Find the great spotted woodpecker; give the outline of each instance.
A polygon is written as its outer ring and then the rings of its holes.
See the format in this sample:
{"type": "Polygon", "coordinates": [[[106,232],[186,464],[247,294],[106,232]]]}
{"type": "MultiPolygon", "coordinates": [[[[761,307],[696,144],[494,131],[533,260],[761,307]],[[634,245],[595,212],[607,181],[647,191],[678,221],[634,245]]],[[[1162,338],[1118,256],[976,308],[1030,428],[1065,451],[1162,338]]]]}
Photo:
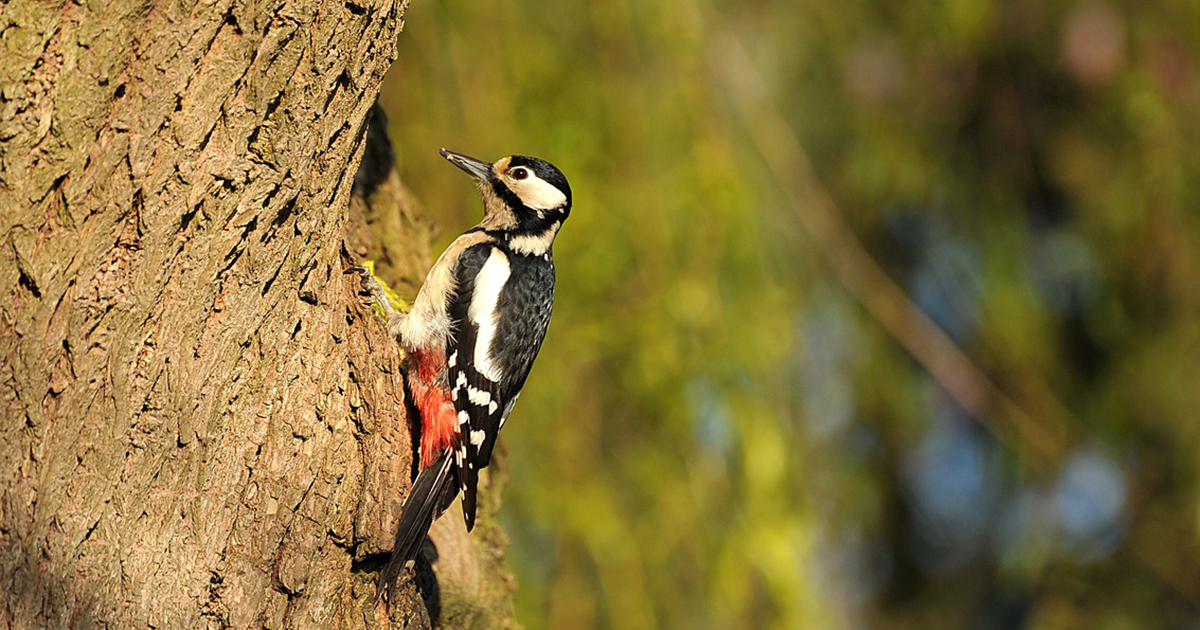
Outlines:
{"type": "Polygon", "coordinates": [[[515,155],[490,163],[442,149],[441,155],[475,179],[483,197],[484,217],[480,224],[461,235],[445,250],[429,272],[408,314],[395,312],[369,271],[361,267],[350,270],[362,274],[363,285],[387,312],[389,333],[396,336],[409,355],[408,386],[421,419],[421,469],[403,506],[391,559],[380,576],[380,594],[385,596],[408,563],[414,559],[434,518],[441,514],[460,491],[467,531],[475,524],[478,471],[488,466],[498,433],[511,412],[545,336],[551,316],[555,279],[551,245],[571,209],[571,190],[561,170],[541,159],[515,155]]]}

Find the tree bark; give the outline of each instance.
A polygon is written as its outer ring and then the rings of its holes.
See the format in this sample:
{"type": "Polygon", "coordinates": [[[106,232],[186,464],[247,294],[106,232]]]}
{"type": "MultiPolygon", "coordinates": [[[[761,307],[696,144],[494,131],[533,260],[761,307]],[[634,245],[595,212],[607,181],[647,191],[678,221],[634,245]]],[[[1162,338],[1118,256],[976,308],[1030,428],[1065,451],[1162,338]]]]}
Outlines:
{"type": "Polygon", "coordinates": [[[418,285],[429,231],[407,213],[348,208],[371,108],[395,52],[405,6],[403,0],[117,1],[102,3],[11,0],[0,8],[0,407],[0,628],[348,628],[429,626],[425,607],[411,586],[391,614],[374,603],[373,577],[413,471],[399,352],[357,298],[342,269],[369,248],[363,221],[373,215],[406,227],[384,276],[418,285]]]}

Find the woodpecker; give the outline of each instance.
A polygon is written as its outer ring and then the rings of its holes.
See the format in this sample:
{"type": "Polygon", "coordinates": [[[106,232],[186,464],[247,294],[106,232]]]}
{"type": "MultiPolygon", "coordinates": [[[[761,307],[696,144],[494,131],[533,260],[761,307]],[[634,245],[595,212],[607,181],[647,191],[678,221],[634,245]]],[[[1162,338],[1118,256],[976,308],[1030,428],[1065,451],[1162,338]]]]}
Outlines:
{"type": "Polygon", "coordinates": [[[475,525],[478,472],[488,465],[499,432],[510,414],[545,337],[551,316],[556,281],[551,245],[572,207],[571,188],[562,172],[544,159],[515,155],[490,163],[443,149],[441,155],[476,180],[484,205],[483,221],[457,238],[434,263],[407,315],[393,309],[370,272],[359,266],[346,271],[361,273],[362,285],[387,312],[389,334],[396,337],[409,356],[407,383],[421,421],[421,469],[403,506],[391,558],[379,578],[379,594],[385,597],[405,567],[415,558],[431,524],[460,492],[467,532],[475,525]]]}

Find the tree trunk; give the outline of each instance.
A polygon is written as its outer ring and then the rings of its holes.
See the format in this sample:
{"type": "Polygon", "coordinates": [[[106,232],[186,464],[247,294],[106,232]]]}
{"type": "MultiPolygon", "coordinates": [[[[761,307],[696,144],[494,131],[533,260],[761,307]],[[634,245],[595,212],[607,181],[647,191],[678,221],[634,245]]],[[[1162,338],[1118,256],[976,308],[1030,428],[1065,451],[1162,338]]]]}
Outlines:
{"type": "Polygon", "coordinates": [[[358,300],[343,267],[372,248],[363,219],[393,227],[387,278],[417,285],[427,256],[427,231],[392,203],[382,210],[363,198],[348,208],[372,104],[395,53],[405,2],[118,0],[103,4],[10,0],[0,11],[0,436],[0,628],[236,628],[427,627],[426,608],[411,585],[391,613],[375,605],[373,581],[412,472],[411,437],[406,419],[400,353],[358,300]]]}

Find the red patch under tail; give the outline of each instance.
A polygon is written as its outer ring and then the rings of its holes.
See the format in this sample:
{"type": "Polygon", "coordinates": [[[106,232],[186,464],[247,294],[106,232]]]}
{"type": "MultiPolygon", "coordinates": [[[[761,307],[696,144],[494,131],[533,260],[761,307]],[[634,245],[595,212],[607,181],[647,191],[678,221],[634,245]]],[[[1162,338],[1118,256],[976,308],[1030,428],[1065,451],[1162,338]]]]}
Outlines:
{"type": "Polygon", "coordinates": [[[412,370],[409,375],[409,385],[422,420],[421,443],[422,468],[427,468],[435,462],[444,450],[455,447],[458,434],[457,414],[451,396],[449,387],[442,380],[446,370],[446,356],[442,353],[415,352],[413,356],[412,370]]]}

